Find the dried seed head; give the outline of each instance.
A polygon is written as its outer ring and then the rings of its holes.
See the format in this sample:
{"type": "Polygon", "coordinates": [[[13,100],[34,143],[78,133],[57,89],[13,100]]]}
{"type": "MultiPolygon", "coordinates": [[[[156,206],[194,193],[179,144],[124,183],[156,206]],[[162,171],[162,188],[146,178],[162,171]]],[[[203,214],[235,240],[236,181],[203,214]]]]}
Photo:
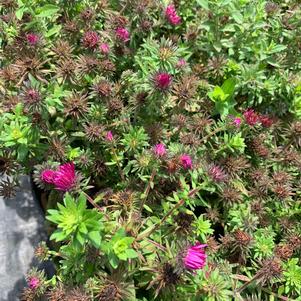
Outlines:
{"type": "Polygon", "coordinates": [[[230,186],[225,186],[221,192],[221,198],[226,202],[225,205],[230,204],[228,205],[232,205],[235,203],[240,203],[242,200],[242,196],[241,192],[234,188],[230,186]]]}
{"type": "Polygon", "coordinates": [[[15,197],[16,195],[18,185],[17,184],[13,179],[7,178],[3,180],[1,180],[0,185],[0,196],[1,196],[5,199],[10,199],[15,197]]]}
{"type": "Polygon", "coordinates": [[[229,156],[221,162],[222,165],[226,172],[232,177],[241,175],[243,172],[251,166],[249,162],[245,157],[239,156],[240,157],[229,156]]]}
{"type": "Polygon", "coordinates": [[[282,274],[283,271],[282,264],[281,260],[279,258],[275,257],[270,259],[265,260],[262,264],[262,268],[259,270],[255,276],[262,285],[272,281],[275,278],[280,278],[282,274]]]}
{"type": "Polygon", "coordinates": [[[135,194],[134,192],[129,190],[124,190],[126,191],[121,191],[114,194],[110,197],[110,201],[114,203],[118,204],[127,208],[131,208],[135,200],[135,194]]]}
{"type": "Polygon", "coordinates": [[[73,92],[71,96],[67,97],[64,101],[64,112],[66,115],[71,117],[75,119],[79,119],[79,118],[84,116],[88,111],[88,101],[86,95],[80,94],[76,92],[73,92]]]}
{"type": "Polygon", "coordinates": [[[85,125],[84,124],[84,128],[86,136],[89,141],[94,142],[98,140],[103,136],[104,132],[104,127],[101,125],[94,122],[91,122],[85,125]]]}
{"type": "Polygon", "coordinates": [[[292,250],[300,250],[301,248],[301,236],[299,234],[295,234],[293,233],[289,235],[287,240],[289,245],[294,249],[292,250]]]}
{"type": "Polygon", "coordinates": [[[182,212],[179,212],[177,216],[174,218],[177,225],[177,229],[179,232],[188,233],[190,232],[192,223],[194,219],[193,216],[193,215],[182,212]]]}
{"type": "Polygon", "coordinates": [[[47,292],[46,295],[48,301],[65,301],[66,299],[66,292],[62,285],[59,284],[54,288],[47,292]]]}
{"type": "Polygon", "coordinates": [[[241,230],[236,230],[233,235],[235,240],[236,244],[241,247],[246,247],[250,246],[251,240],[252,242],[252,237],[248,234],[245,232],[241,230]]]}
{"type": "Polygon", "coordinates": [[[292,177],[291,175],[284,171],[278,171],[273,174],[273,179],[275,183],[279,184],[286,185],[291,183],[292,177]]]}
{"type": "Polygon", "coordinates": [[[66,293],[64,301],[91,301],[91,299],[82,289],[78,288],[75,288],[70,291],[66,293]]]}
{"type": "Polygon", "coordinates": [[[281,199],[286,199],[293,195],[292,189],[289,185],[281,184],[275,184],[272,189],[276,196],[280,198],[281,199]]]}
{"type": "Polygon", "coordinates": [[[257,138],[252,139],[250,143],[250,148],[253,150],[254,154],[260,157],[265,158],[269,157],[270,152],[269,150],[264,144],[263,140],[257,137],[257,138]]]}
{"type": "Polygon", "coordinates": [[[24,288],[20,297],[20,300],[23,301],[34,301],[36,298],[35,293],[32,289],[28,288],[24,288]]]}
{"type": "Polygon", "coordinates": [[[103,97],[107,97],[111,96],[112,91],[112,87],[110,83],[111,82],[109,82],[105,80],[101,80],[101,81],[94,85],[93,88],[94,91],[98,96],[103,97]]]}
{"type": "Polygon", "coordinates": [[[184,75],[179,82],[174,85],[173,91],[177,103],[180,107],[184,107],[188,102],[192,100],[192,99],[196,93],[198,85],[198,78],[193,75],[184,75]]]}
{"type": "Polygon", "coordinates": [[[223,76],[224,72],[224,68],[226,64],[227,61],[226,60],[223,56],[215,56],[217,57],[213,57],[208,60],[207,68],[207,72],[210,72],[213,76],[218,77],[219,77],[223,76]]]}
{"type": "Polygon", "coordinates": [[[83,21],[87,22],[91,22],[95,17],[95,11],[91,8],[85,8],[80,14],[81,17],[83,21]]]}
{"type": "Polygon", "coordinates": [[[282,244],[277,246],[276,247],[274,252],[276,256],[283,260],[287,260],[291,257],[292,257],[294,249],[293,251],[293,249],[290,245],[286,244],[282,244]]]}
{"type": "Polygon", "coordinates": [[[74,34],[78,33],[78,26],[76,22],[71,20],[66,20],[66,22],[64,24],[63,28],[66,32],[70,34],[74,34]]]}
{"type": "Polygon", "coordinates": [[[96,175],[100,176],[104,176],[106,174],[107,170],[107,166],[106,166],[104,161],[101,159],[94,159],[93,162],[94,162],[93,167],[93,172],[97,174],[96,175]]]}
{"type": "Polygon", "coordinates": [[[286,135],[290,142],[294,144],[297,148],[300,148],[301,146],[301,121],[293,121],[295,122],[291,123],[289,127],[286,131],[286,135]]]}
{"type": "Polygon", "coordinates": [[[65,58],[70,59],[70,58],[72,54],[73,48],[69,43],[68,41],[63,40],[60,40],[56,41],[54,46],[52,49],[53,52],[57,55],[60,60],[63,58],[65,58]]]}
{"type": "Polygon", "coordinates": [[[187,121],[187,117],[186,116],[182,114],[180,114],[172,116],[172,124],[180,128],[182,128],[186,125],[187,121]]]}
{"type": "Polygon", "coordinates": [[[113,116],[115,116],[119,114],[122,111],[123,107],[123,101],[119,97],[115,97],[111,99],[110,99],[108,103],[108,113],[113,116]]]}
{"type": "Polygon", "coordinates": [[[211,237],[207,238],[206,242],[207,246],[206,251],[208,251],[208,253],[212,254],[216,254],[220,247],[220,245],[215,239],[212,235],[211,237]]]}
{"type": "Polygon", "coordinates": [[[17,168],[18,164],[17,163],[13,157],[11,152],[6,150],[4,150],[2,155],[0,155],[0,175],[3,176],[4,174],[9,175],[15,172],[17,168]]]}
{"type": "Polygon", "coordinates": [[[45,261],[49,259],[49,249],[46,244],[45,242],[41,242],[36,248],[34,252],[35,257],[38,258],[39,261],[45,261]]]}
{"type": "Polygon", "coordinates": [[[276,13],[277,12],[279,8],[278,4],[271,1],[268,1],[265,6],[265,10],[268,15],[272,15],[276,13]]]}
{"type": "Polygon", "coordinates": [[[206,211],[206,217],[214,223],[219,222],[220,220],[220,214],[217,208],[207,208],[206,211]]]}
{"type": "Polygon", "coordinates": [[[109,283],[103,287],[97,296],[98,299],[96,300],[102,301],[106,301],[110,300],[115,301],[120,301],[122,300],[118,297],[120,296],[118,288],[114,283],[109,283]]]}
{"type": "Polygon", "coordinates": [[[72,82],[73,82],[73,78],[75,74],[75,71],[76,65],[74,61],[70,59],[61,59],[63,60],[59,60],[58,65],[56,68],[56,77],[58,78],[62,78],[63,80],[64,81],[69,80],[72,82]]]}

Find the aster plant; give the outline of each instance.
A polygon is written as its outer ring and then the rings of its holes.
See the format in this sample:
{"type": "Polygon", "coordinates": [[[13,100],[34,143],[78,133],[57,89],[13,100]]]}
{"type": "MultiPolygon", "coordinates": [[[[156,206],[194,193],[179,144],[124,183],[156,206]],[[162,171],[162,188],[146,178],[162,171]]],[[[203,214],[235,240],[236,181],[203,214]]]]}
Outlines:
{"type": "Polygon", "coordinates": [[[301,284],[300,170],[301,164],[300,47],[300,5],[295,1],[232,0],[158,1],[149,0],[105,1],[28,1],[0,0],[0,195],[11,200],[18,193],[19,175],[26,173],[32,176],[35,190],[42,195],[50,241],[36,245],[35,255],[41,262],[51,260],[56,269],[50,279],[43,270],[29,270],[21,300],[45,300],[154,301],[186,300],[197,301],[262,300],[300,300],[301,284]]]}

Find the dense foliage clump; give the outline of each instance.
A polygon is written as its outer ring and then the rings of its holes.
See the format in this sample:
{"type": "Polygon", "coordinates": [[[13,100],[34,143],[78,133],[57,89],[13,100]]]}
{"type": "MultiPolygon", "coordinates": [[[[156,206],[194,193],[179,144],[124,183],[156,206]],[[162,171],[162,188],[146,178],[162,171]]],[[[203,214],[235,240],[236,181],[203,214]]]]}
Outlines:
{"type": "Polygon", "coordinates": [[[298,1],[202,0],[183,1],[131,0],[118,1],[0,0],[0,172],[1,176],[0,195],[11,199],[18,189],[18,174],[29,172],[46,202],[50,242],[39,244],[34,255],[42,261],[51,260],[55,265],[57,273],[50,279],[43,271],[34,269],[27,276],[28,287],[24,289],[21,300],[97,300],[101,301],[202,300],[206,301],[253,300],[301,300],[301,205],[300,201],[301,189],[301,89],[300,60],[301,8],[298,1]]]}

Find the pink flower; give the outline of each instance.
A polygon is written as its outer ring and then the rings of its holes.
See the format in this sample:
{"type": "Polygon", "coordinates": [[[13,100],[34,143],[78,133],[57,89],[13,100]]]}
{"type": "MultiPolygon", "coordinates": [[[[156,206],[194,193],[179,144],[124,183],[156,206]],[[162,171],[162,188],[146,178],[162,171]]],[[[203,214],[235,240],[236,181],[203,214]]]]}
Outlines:
{"type": "Polygon", "coordinates": [[[184,154],[180,156],[180,160],[181,164],[184,169],[192,169],[192,161],[191,157],[187,154],[184,154]]]}
{"type": "Polygon", "coordinates": [[[155,76],[154,81],[157,88],[161,90],[167,90],[170,85],[172,80],[172,76],[169,74],[165,72],[161,72],[163,73],[159,73],[155,76]]]}
{"type": "Polygon", "coordinates": [[[41,176],[40,176],[42,181],[49,184],[53,184],[54,182],[55,171],[48,169],[44,170],[41,174],[41,176]]]}
{"type": "Polygon", "coordinates": [[[222,182],[226,180],[227,179],[227,175],[222,168],[217,165],[212,164],[209,166],[208,173],[209,175],[213,181],[218,182],[222,182]]]}
{"type": "Polygon", "coordinates": [[[177,14],[175,7],[173,4],[169,4],[171,5],[168,5],[165,11],[165,16],[168,21],[171,25],[177,25],[181,23],[181,19],[177,14]]]}
{"type": "Polygon", "coordinates": [[[116,29],[116,37],[120,40],[124,42],[125,42],[129,41],[129,37],[130,37],[129,31],[125,28],[120,27],[116,29]]]}
{"type": "Polygon", "coordinates": [[[57,190],[66,191],[64,192],[68,191],[74,187],[76,180],[75,166],[73,162],[69,163],[67,163],[60,166],[59,167],[58,171],[55,172],[54,178],[53,182],[57,190]]]}
{"type": "Polygon", "coordinates": [[[106,134],[106,135],[105,139],[110,142],[112,142],[114,139],[113,135],[111,131],[108,131],[106,134]]]}
{"type": "Polygon", "coordinates": [[[159,157],[163,157],[166,153],[166,149],[164,144],[160,143],[154,146],[154,151],[155,155],[159,157]]]}
{"type": "Polygon", "coordinates": [[[110,48],[108,44],[106,43],[102,43],[99,47],[99,48],[101,52],[101,53],[106,55],[110,52],[110,48]]]}
{"type": "Polygon", "coordinates": [[[99,37],[97,33],[93,31],[89,31],[85,33],[82,40],[83,46],[87,48],[91,48],[92,49],[96,47],[99,41],[99,37]]]}
{"type": "Polygon", "coordinates": [[[245,119],[246,123],[252,126],[256,125],[260,120],[259,121],[259,117],[257,113],[252,109],[249,109],[245,111],[243,115],[245,119]]]}
{"type": "Polygon", "coordinates": [[[176,65],[177,68],[180,69],[186,66],[187,63],[185,59],[181,58],[182,59],[179,59],[176,65]]]}
{"type": "Polygon", "coordinates": [[[35,46],[40,40],[39,36],[33,33],[30,33],[26,35],[26,39],[29,44],[33,46],[35,46]]]}
{"type": "Polygon", "coordinates": [[[261,115],[259,118],[261,123],[264,127],[268,127],[272,126],[272,125],[274,122],[274,120],[268,116],[266,115],[261,115]]]}
{"type": "Polygon", "coordinates": [[[29,279],[28,284],[30,288],[34,290],[34,289],[38,288],[39,284],[40,286],[40,281],[37,277],[33,277],[29,279]]]}
{"type": "Polygon", "coordinates": [[[189,247],[186,253],[186,255],[183,259],[184,264],[187,269],[195,270],[202,269],[206,264],[206,260],[207,256],[204,249],[207,245],[205,244],[201,244],[198,242],[197,241],[196,245],[189,247]]]}
{"type": "Polygon", "coordinates": [[[233,123],[236,127],[240,127],[242,121],[240,117],[236,117],[233,119],[233,123]]]}

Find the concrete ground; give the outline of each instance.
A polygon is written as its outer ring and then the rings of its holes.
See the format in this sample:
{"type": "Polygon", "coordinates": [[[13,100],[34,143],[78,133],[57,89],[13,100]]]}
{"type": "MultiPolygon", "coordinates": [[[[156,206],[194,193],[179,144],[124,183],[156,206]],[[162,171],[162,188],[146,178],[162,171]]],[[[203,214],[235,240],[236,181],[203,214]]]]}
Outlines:
{"type": "Polygon", "coordinates": [[[29,177],[23,176],[21,179],[21,188],[14,199],[5,200],[0,197],[0,301],[12,301],[19,300],[20,293],[26,284],[25,279],[25,275],[31,267],[36,266],[37,262],[34,258],[33,254],[35,248],[41,240],[45,240],[44,223],[44,215],[39,205],[32,192],[29,177]]]}

